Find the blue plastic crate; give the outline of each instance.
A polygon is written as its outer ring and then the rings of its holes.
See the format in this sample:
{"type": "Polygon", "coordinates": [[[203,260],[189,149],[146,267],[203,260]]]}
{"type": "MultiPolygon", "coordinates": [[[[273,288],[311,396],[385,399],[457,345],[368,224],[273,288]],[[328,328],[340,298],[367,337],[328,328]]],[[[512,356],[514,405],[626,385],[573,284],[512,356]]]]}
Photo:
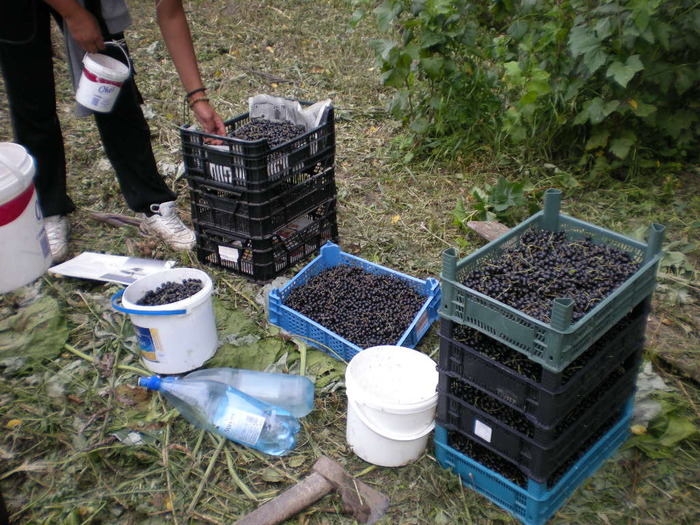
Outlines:
{"type": "Polygon", "coordinates": [[[357,266],[370,273],[395,277],[404,281],[425,297],[425,302],[412,322],[395,345],[410,348],[414,348],[439,316],[437,312],[440,302],[440,286],[437,279],[429,278],[422,280],[367,261],[341,251],[339,246],[328,241],[320,250],[320,255],[299,272],[294,278],[281,288],[271,290],[269,294],[269,322],[280,327],[294,336],[300,336],[311,344],[338,359],[349,361],[363,349],[358,346],[284,304],[291,290],[304,284],[322,271],[340,265],[357,266]]]}
{"type": "Polygon", "coordinates": [[[459,476],[464,486],[472,489],[490,500],[526,525],[543,525],[559,510],[588,477],[592,475],[616,452],[619,447],[629,436],[629,425],[633,410],[633,400],[629,399],[626,405],[623,417],[601,438],[549,489],[547,483],[528,480],[526,488],[521,487],[497,473],[449,446],[447,442],[448,430],[441,426],[435,426],[434,442],[436,458],[443,468],[450,470],[459,476]]]}

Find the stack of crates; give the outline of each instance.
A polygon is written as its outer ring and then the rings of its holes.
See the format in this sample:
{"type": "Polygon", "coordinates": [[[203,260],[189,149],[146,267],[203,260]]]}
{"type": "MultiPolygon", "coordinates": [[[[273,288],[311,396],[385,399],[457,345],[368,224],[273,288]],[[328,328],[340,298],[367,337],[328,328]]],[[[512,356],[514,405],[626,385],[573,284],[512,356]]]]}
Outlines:
{"type": "Polygon", "coordinates": [[[186,125],[180,128],[184,166],[191,198],[192,219],[197,241],[197,257],[200,262],[227,269],[257,283],[267,283],[313,254],[328,240],[337,241],[337,195],[335,181],[335,129],[333,107],[328,107],[318,127],[272,148],[266,139],[247,141],[232,137],[236,130],[251,121],[250,115],[246,113],[226,122],[227,136],[221,137],[208,134],[186,125]],[[222,142],[215,145],[212,140],[222,142]]]}
{"type": "Polygon", "coordinates": [[[653,224],[647,245],[559,213],[560,191],[547,190],[544,209],[467,258],[457,261],[454,249],[444,251],[441,288],[439,378],[435,452],[440,465],[457,473],[464,484],[480,493],[528,525],[543,525],[582,483],[627,439],[652,292],[655,286],[664,226],[653,224]],[[605,299],[573,324],[571,314],[572,300],[553,300],[551,323],[544,323],[463,285],[463,275],[488,263],[510,248],[530,229],[565,232],[567,239],[585,238],[629,252],[640,268],[605,299]]]}

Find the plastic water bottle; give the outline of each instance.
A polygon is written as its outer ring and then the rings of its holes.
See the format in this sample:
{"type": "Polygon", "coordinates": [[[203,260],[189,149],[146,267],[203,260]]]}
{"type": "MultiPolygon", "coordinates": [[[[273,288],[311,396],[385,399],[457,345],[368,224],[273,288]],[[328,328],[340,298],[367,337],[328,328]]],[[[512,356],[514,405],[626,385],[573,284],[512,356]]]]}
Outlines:
{"type": "Polygon", "coordinates": [[[306,416],[313,408],[314,398],[314,384],[309,378],[297,375],[265,372],[251,370],[230,368],[213,368],[197,370],[189,373],[182,379],[195,380],[211,380],[227,384],[251,396],[286,410],[298,418],[306,416]]]}
{"type": "Polygon", "coordinates": [[[220,434],[228,439],[274,456],[284,455],[296,445],[296,435],[300,428],[300,422],[287,411],[254,398],[226,384],[214,381],[165,378],[151,376],[139,378],[139,385],[148,389],[161,392],[183,417],[195,426],[220,434]]]}

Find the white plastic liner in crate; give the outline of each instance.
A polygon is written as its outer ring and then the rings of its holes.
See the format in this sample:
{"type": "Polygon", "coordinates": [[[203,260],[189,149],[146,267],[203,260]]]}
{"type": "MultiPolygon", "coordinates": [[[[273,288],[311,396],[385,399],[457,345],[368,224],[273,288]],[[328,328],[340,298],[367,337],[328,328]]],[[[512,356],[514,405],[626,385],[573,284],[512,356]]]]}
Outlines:
{"type": "Polygon", "coordinates": [[[402,279],[426,298],[418,313],[398,341],[386,343],[407,348],[414,348],[432,325],[438,318],[438,308],[441,300],[439,280],[432,278],[422,280],[373,263],[341,251],[339,246],[328,241],[320,250],[320,255],[299,272],[294,278],[281,288],[272,289],[269,293],[268,301],[269,307],[269,321],[294,336],[300,336],[307,342],[338,359],[349,361],[363,349],[304,315],[283,304],[292,289],[305,284],[308,280],[326,269],[340,265],[358,266],[370,273],[393,276],[402,279]]]}

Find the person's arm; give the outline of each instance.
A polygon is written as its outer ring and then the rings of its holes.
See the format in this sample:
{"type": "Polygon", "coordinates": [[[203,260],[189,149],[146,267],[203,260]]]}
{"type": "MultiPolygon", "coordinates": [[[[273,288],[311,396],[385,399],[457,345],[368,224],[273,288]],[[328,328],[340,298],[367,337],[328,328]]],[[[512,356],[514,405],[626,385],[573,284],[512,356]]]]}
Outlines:
{"type": "Polygon", "coordinates": [[[95,53],[105,48],[105,46],[98,22],[91,13],[75,0],[44,0],[44,2],[58,12],[65,22],[68,30],[75,41],[86,51],[91,53],[95,53]]]}
{"type": "MultiPolygon", "coordinates": [[[[181,0],[156,0],[157,20],[167,48],[172,59],[186,93],[190,93],[205,87],[202,82],[188,23],[181,0]]],[[[210,105],[204,91],[199,91],[190,96],[187,101],[205,132],[220,135],[226,135],[225,127],[221,118],[210,105]]]]}

